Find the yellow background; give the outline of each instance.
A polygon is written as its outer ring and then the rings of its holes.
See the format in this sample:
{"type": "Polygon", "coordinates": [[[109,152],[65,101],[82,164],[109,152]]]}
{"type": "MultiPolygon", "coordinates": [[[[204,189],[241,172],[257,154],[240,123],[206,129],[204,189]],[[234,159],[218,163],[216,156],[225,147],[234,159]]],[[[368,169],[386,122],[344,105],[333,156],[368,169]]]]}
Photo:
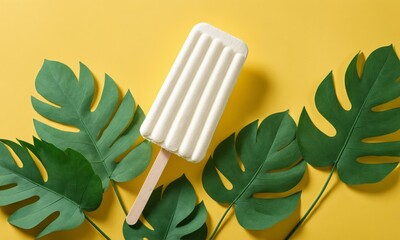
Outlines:
{"type": "MultiPolygon", "coordinates": [[[[296,122],[303,106],[307,107],[318,124],[328,131],[333,131],[315,111],[313,100],[316,88],[322,79],[333,69],[337,86],[342,102],[346,105],[343,83],[344,71],[354,55],[361,51],[367,56],[376,48],[390,44],[400,47],[400,0],[387,0],[283,1],[206,0],[198,1],[173,0],[163,1],[137,1],[71,0],[65,1],[43,0],[30,1],[14,0],[0,0],[0,138],[30,140],[35,133],[31,119],[40,118],[31,107],[30,95],[38,96],[34,88],[34,80],[45,58],[62,62],[69,66],[78,74],[80,60],[90,68],[102,88],[104,73],[108,73],[118,84],[123,92],[131,90],[136,100],[147,113],[189,31],[197,22],[208,22],[244,40],[249,46],[249,56],[211,143],[208,156],[221,140],[256,119],[262,119],[273,113],[288,109],[296,122]]],[[[339,181],[335,175],[330,185],[328,193],[314,213],[292,239],[399,239],[400,200],[399,173],[398,168],[380,184],[358,187],[350,187],[339,181]]],[[[287,234],[300,214],[304,214],[326,179],[328,172],[310,168],[303,182],[304,190],[300,206],[293,216],[271,229],[262,231],[247,231],[240,227],[231,211],[216,239],[280,239],[287,234]]],[[[193,184],[200,199],[204,200],[210,216],[208,220],[209,232],[213,229],[225,208],[214,202],[205,192],[201,183],[201,174],[205,161],[199,164],[191,164],[173,156],[159,184],[167,184],[185,173],[193,184]]],[[[88,214],[113,239],[123,239],[121,230],[124,216],[112,191],[108,188],[100,209],[88,214]]],[[[0,239],[31,239],[38,231],[24,231],[9,225],[6,219],[16,207],[1,207],[0,214],[0,239]]],[[[103,239],[86,221],[78,229],[51,234],[43,239],[103,239]]],[[[133,203],[146,174],[142,174],[138,179],[119,185],[126,205],[133,203]]]]}

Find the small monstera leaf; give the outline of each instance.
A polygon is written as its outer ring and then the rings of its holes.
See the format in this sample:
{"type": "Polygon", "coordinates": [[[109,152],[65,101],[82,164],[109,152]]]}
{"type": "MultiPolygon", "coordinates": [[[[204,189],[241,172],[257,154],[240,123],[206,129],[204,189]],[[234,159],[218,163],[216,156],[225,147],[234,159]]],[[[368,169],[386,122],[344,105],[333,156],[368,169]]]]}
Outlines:
{"type": "Polygon", "coordinates": [[[396,99],[400,97],[400,62],[392,46],[376,49],[365,62],[361,76],[357,72],[358,55],[352,60],[346,72],[345,79],[346,89],[351,105],[351,110],[345,110],[338,101],[335,91],[332,74],[328,75],[319,86],[315,98],[315,103],[318,110],[333,126],[336,130],[336,135],[332,137],[328,136],[319,130],[313,123],[305,109],[303,111],[299,120],[298,137],[300,147],[305,160],[312,165],[318,167],[336,166],[341,180],[347,184],[356,184],[375,183],[380,181],[386,176],[397,166],[398,162],[382,162],[382,158],[376,158],[380,156],[400,156],[400,141],[365,141],[369,138],[377,137],[395,132],[400,129],[400,108],[394,108],[379,110],[377,107],[396,99]],[[359,159],[366,156],[375,157],[375,162],[363,162],[359,159]]]}
{"type": "Polygon", "coordinates": [[[150,229],[140,219],[136,224],[131,226],[124,222],[123,231],[125,239],[130,240],[143,240],[141,239],[158,240],[162,239],[167,240],[185,239],[189,240],[205,240],[207,233],[207,228],[205,223],[207,216],[206,208],[202,202],[196,206],[196,195],[193,187],[184,175],[167,186],[162,194],[162,185],[154,190],[143,212],[144,217],[154,230],[150,229]]]}
{"type": "Polygon", "coordinates": [[[139,105],[135,110],[135,102],[129,90],[120,102],[118,89],[114,81],[106,74],[104,88],[99,103],[95,110],[91,110],[95,92],[94,79],[88,68],[81,62],[79,81],[70,68],[63,64],[58,62],[46,60],[38,74],[35,84],[37,92],[52,104],[45,103],[32,96],[32,105],[39,114],[52,121],[77,128],[79,132],[60,130],[36,120],[34,122],[37,133],[44,140],[52,143],[61,149],[71,148],[83,154],[90,162],[94,170],[101,178],[104,190],[108,186],[110,179],[118,182],[122,182],[130,180],[137,176],[147,167],[151,157],[151,144],[147,141],[143,141],[134,148],[132,147],[139,137],[139,128],[144,118],[144,114],[139,105]],[[121,160],[118,164],[115,160],[121,160]]]}
{"type": "Polygon", "coordinates": [[[30,229],[36,226],[49,216],[58,213],[58,216],[36,237],[41,237],[55,231],[72,229],[80,225],[85,218],[83,210],[93,211],[101,204],[103,191],[100,178],[95,174],[88,161],[79,153],[70,149],[63,151],[50,144],[34,138],[34,145],[21,141],[19,145],[11,141],[5,140],[1,140],[0,147],[0,186],[3,186],[0,191],[0,205],[3,206],[32,198],[37,196],[38,199],[14,212],[8,219],[9,223],[24,229],[30,229]],[[35,154],[47,172],[48,180],[44,181],[38,168],[28,150],[35,154]],[[23,164],[23,167],[18,167],[9,149],[13,151],[23,164]]]}
{"type": "Polygon", "coordinates": [[[305,172],[306,163],[301,160],[301,156],[296,139],[296,126],[293,120],[287,112],[270,115],[258,126],[258,121],[253,122],[242,129],[237,136],[236,141],[233,134],[218,145],[212,157],[210,157],[203,171],[203,184],[206,191],[216,202],[233,205],[237,220],[245,229],[258,230],[270,227],[289,216],[296,208],[300,199],[301,191],[281,197],[274,197],[273,193],[283,193],[295,187],[301,180],[305,172]],[[231,183],[232,189],[227,189],[220,177],[218,171],[231,183]],[[262,193],[272,194],[269,198],[255,195],[262,193]],[[240,162],[244,169],[240,168],[240,162]]]}

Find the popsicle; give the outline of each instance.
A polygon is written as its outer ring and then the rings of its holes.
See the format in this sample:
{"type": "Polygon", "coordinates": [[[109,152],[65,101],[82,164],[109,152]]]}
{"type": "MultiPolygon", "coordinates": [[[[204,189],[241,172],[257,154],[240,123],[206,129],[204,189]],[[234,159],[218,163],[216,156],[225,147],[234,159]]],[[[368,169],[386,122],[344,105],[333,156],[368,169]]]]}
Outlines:
{"type": "Polygon", "coordinates": [[[146,204],[166,165],[171,153],[175,154],[191,162],[199,162],[204,158],[213,135],[245,60],[248,52],[246,44],[241,40],[206,23],[200,23],[193,28],[184,44],[141,127],[140,131],[143,137],[159,145],[161,149],[137,197],[135,202],[126,218],[127,223],[131,225],[135,224],[139,218],[146,204]]]}

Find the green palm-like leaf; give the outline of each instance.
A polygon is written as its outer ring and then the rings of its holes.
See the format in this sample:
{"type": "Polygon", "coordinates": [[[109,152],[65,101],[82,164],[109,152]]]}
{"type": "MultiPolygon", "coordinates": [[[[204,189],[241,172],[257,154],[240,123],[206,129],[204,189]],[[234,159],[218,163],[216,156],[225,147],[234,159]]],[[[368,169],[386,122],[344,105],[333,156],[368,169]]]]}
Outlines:
{"type": "Polygon", "coordinates": [[[37,236],[40,237],[55,231],[72,229],[80,225],[84,219],[84,214],[82,210],[93,211],[101,204],[103,191],[100,178],[95,174],[88,161],[79,153],[70,149],[63,151],[50,144],[34,138],[34,145],[20,141],[20,145],[7,140],[1,140],[0,147],[0,186],[5,186],[0,191],[0,205],[4,206],[37,196],[37,200],[21,208],[15,212],[9,217],[8,221],[14,225],[24,229],[29,229],[35,227],[50,215],[57,212],[60,214],[37,236]],[[40,172],[28,150],[34,153],[43,165],[48,174],[48,181],[44,181],[40,172]],[[6,146],[8,146],[16,154],[23,164],[22,168],[18,167],[6,146]]]}
{"type": "Polygon", "coordinates": [[[78,132],[63,131],[47,125],[35,119],[35,128],[39,136],[44,140],[55,144],[58,148],[65,149],[70,148],[79,151],[90,161],[94,170],[102,179],[103,189],[107,188],[110,179],[120,182],[128,181],[139,175],[147,166],[151,157],[151,144],[147,141],[142,142],[135,148],[131,148],[139,137],[139,128],[144,118],[144,114],[139,105],[135,110],[135,102],[129,90],[120,103],[118,93],[118,89],[114,81],[106,74],[104,87],[100,101],[95,110],[91,111],[95,92],[93,76],[85,65],[81,63],[79,81],[70,68],[63,64],[58,62],[46,60],[37,76],[35,84],[39,94],[56,106],[43,102],[32,96],[32,105],[38,113],[52,121],[77,128],[78,132]],[[122,158],[120,163],[115,162],[118,158],[122,158]]]}
{"type": "Polygon", "coordinates": [[[132,240],[141,239],[158,240],[197,239],[205,239],[207,234],[207,228],[205,223],[207,215],[206,209],[203,203],[196,205],[196,195],[193,187],[184,175],[167,186],[162,194],[162,185],[154,190],[143,212],[143,216],[154,229],[152,230],[145,226],[140,220],[135,225],[130,226],[124,221],[123,231],[125,239],[132,240]]]}
{"type": "Polygon", "coordinates": [[[400,62],[392,46],[388,46],[376,50],[369,56],[364,65],[361,78],[357,72],[358,55],[352,60],[346,72],[345,79],[346,89],[351,105],[351,109],[347,111],[342,107],[337,98],[335,91],[332,74],[328,75],[317,89],[315,100],[318,111],[336,128],[336,135],[332,137],[327,136],[314,125],[305,109],[303,111],[300,118],[298,130],[298,138],[300,147],[305,160],[313,166],[320,167],[335,166],[342,181],[348,184],[355,184],[374,183],[380,181],[386,176],[397,166],[397,162],[390,163],[386,162],[376,163],[366,163],[359,161],[360,157],[368,156],[372,157],[381,156],[400,156],[400,141],[374,142],[368,142],[364,139],[385,135],[400,130],[400,108],[396,108],[384,110],[377,110],[376,107],[400,97],[400,86],[399,82],[400,72],[400,62]]]}
{"type": "Polygon", "coordinates": [[[284,197],[273,197],[265,198],[254,196],[258,193],[280,193],[288,191],[297,185],[305,173],[305,162],[301,161],[301,156],[296,139],[296,126],[293,120],[287,112],[270,115],[258,126],[258,121],[253,122],[242,129],[237,136],[235,143],[234,134],[219,144],[212,157],[208,160],[203,173],[203,185],[208,194],[217,202],[229,204],[234,207],[238,221],[245,229],[257,230],[270,227],[289,216],[295,209],[298,204],[301,192],[290,194],[284,197]],[[227,189],[218,174],[217,169],[232,185],[232,189],[227,189]],[[243,172],[239,165],[239,161],[244,165],[243,172]]]}

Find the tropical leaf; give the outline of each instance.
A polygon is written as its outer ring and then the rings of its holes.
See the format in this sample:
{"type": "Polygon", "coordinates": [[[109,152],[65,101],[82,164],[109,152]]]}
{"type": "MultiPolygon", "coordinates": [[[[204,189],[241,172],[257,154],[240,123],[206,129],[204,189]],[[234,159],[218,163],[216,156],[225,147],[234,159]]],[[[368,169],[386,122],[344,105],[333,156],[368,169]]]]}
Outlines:
{"type": "Polygon", "coordinates": [[[284,193],[295,187],[304,176],[306,164],[301,160],[301,156],[296,139],[296,126],[293,120],[286,111],[269,116],[258,126],[258,121],[253,122],[242,129],[237,136],[236,143],[234,134],[219,144],[213,155],[208,161],[203,172],[203,185],[208,194],[216,201],[223,204],[230,204],[227,211],[233,206],[239,223],[246,229],[258,230],[270,227],[289,216],[296,209],[302,192],[288,193],[284,196],[274,197],[274,193],[284,193]],[[232,185],[231,189],[226,188],[218,172],[222,174],[232,185]],[[267,198],[255,194],[268,193],[273,195],[267,198]],[[242,163],[244,170],[240,167],[242,163]]]}
{"type": "Polygon", "coordinates": [[[150,229],[140,220],[136,224],[131,226],[124,222],[123,231],[125,239],[129,240],[142,239],[157,240],[162,239],[166,240],[187,239],[205,239],[207,234],[207,228],[205,224],[207,214],[206,209],[203,203],[196,205],[196,195],[193,187],[184,175],[167,186],[162,194],[162,185],[154,190],[143,212],[144,217],[154,230],[150,229]]]}
{"type": "Polygon", "coordinates": [[[43,140],[50,142],[62,149],[70,148],[79,151],[90,161],[94,170],[101,178],[104,190],[108,186],[110,179],[119,182],[128,181],[139,175],[148,165],[151,157],[151,144],[147,141],[143,141],[134,148],[133,146],[140,136],[139,128],[145,116],[139,105],[135,110],[135,102],[129,90],[120,102],[118,89],[114,81],[107,74],[101,98],[95,110],[91,111],[95,93],[94,79],[88,68],[84,64],[80,64],[79,82],[70,68],[63,64],[58,62],[46,60],[38,74],[35,84],[37,92],[52,104],[45,103],[32,96],[32,105],[39,114],[52,121],[77,128],[79,132],[58,130],[37,120],[34,121],[36,131],[43,140]]]}
{"type": "Polygon", "coordinates": [[[299,121],[298,134],[298,139],[301,151],[306,161],[312,165],[318,167],[336,166],[341,180],[348,184],[356,184],[375,183],[380,181],[392,171],[399,164],[395,162],[385,162],[377,156],[400,156],[400,141],[367,141],[367,138],[378,137],[398,131],[400,127],[400,108],[380,109],[376,108],[400,97],[400,65],[399,60],[392,46],[387,46],[374,51],[365,62],[361,76],[357,73],[357,63],[360,59],[358,53],[352,60],[346,72],[345,79],[346,89],[351,105],[351,110],[346,110],[342,107],[337,98],[331,73],[325,78],[318,88],[315,98],[315,103],[318,110],[333,126],[336,130],[335,136],[331,137],[319,130],[313,123],[305,109],[304,108],[299,121]],[[375,162],[363,162],[359,159],[366,156],[375,158],[375,162]]]}
{"type": "Polygon", "coordinates": [[[10,216],[8,220],[10,223],[24,229],[29,229],[36,226],[52,214],[58,213],[57,217],[50,222],[38,236],[38,238],[55,231],[72,229],[80,225],[85,218],[83,210],[93,211],[101,204],[103,191],[100,178],[95,174],[88,161],[79,153],[70,149],[63,151],[50,144],[35,138],[34,145],[21,141],[19,145],[11,141],[5,140],[1,140],[0,147],[0,186],[3,186],[0,191],[0,205],[3,206],[29,199],[34,197],[38,197],[38,199],[19,209],[10,216]],[[47,172],[48,180],[44,181],[42,176],[38,168],[28,150],[35,154],[44,167],[47,172]],[[10,152],[11,149],[22,162],[23,167],[18,167],[10,152]]]}

